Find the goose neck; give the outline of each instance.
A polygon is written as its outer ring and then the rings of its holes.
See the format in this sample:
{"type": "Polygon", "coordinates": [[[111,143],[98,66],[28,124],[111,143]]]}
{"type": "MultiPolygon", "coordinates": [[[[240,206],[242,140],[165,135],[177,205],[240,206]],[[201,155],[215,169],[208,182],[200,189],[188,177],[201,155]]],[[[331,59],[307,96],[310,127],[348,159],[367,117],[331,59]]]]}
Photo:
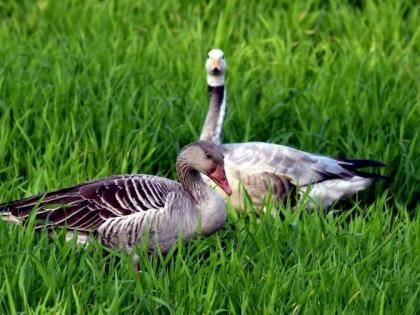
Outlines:
{"type": "Polygon", "coordinates": [[[226,90],[225,85],[220,85],[216,86],[212,85],[208,85],[209,101],[210,99],[208,111],[200,139],[208,141],[216,144],[220,144],[225,113],[226,111],[226,90]]]}
{"type": "Polygon", "coordinates": [[[199,172],[191,167],[181,156],[177,161],[177,172],[179,180],[185,191],[187,191],[197,205],[207,198],[207,194],[208,188],[202,179],[199,172]]]}
{"type": "Polygon", "coordinates": [[[226,85],[225,84],[225,76],[223,75],[216,75],[208,74],[207,76],[207,80],[208,86],[217,87],[226,85]]]}

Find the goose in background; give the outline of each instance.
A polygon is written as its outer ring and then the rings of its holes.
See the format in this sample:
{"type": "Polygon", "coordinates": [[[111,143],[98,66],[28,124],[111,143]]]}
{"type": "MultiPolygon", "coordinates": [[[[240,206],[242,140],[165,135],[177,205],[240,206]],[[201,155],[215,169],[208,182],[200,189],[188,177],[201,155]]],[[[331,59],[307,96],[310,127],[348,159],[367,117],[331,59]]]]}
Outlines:
{"type": "Polygon", "coordinates": [[[200,173],[208,177],[227,193],[231,195],[231,189],[225,175],[223,153],[216,145],[203,141],[199,141],[184,147],[178,155],[176,166],[180,183],[165,178],[148,175],[123,175],[106,177],[56,191],[23,199],[0,205],[2,217],[12,221],[26,222],[34,208],[36,222],[42,222],[35,225],[35,230],[46,229],[51,230],[57,227],[66,227],[68,231],[76,231],[82,235],[96,234],[104,245],[111,248],[120,248],[130,253],[136,245],[143,241],[147,230],[149,234],[149,251],[153,251],[158,246],[165,254],[178,239],[181,234],[184,241],[192,240],[199,231],[206,236],[212,234],[223,226],[227,218],[226,205],[223,198],[202,181],[200,173]]]}
{"type": "MultiPolygon", "coordinates": [[[[231,201],[236,208],[242,208],[244,204],[244,188],[256,208],[263,208],[266,194],[270,191],[274,200],[285,202],[289,193],[293,192],[297,194],[300,201],[306,200],[306,208],[311,209],[319,205],[326,208],[339,199],[350,196],[372,184],[375,179],[382,176],[358,171],[359,168],[368,167],[383,167],[383,163],[372,160],[338,160],[297,150],[286,146],[262,142],[249,142],[245,143],[221,144],[225,158],[225,168],[227,176],[233,190],[231,201]]],[[[227,66],[223,52],[219,49],[213,49],[209,52],[206,64],[208,90],[210,102],[209,108],[200,139],[220,145],[224,117],[226,109],[226,95],[225,74],[227,66]]],[[[211,186],[211,182],[206,181],[211,186]]]]}

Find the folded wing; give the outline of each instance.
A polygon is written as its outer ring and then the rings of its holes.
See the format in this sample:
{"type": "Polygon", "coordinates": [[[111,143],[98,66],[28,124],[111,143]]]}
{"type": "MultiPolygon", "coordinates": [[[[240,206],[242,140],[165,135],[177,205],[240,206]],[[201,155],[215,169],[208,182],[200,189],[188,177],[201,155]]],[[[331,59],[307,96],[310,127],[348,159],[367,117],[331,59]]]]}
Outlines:
{"type": "Polygon", "coordinates": [[[180,188],[180,184],[170,180],[148,175],[124,175],[103,178],[56,191],[27,198],[0,205],[0,211],[7,212],[19,219],[26,220],[34,208],[37,222],[37,229],[47,227],[66,226],[69,230],[88,231],[95,230],[109,218],[126,216],[138,212],[154,210],[164,207],[168,194],[180,188]]]}
{"type": "MultiPolygon", "coordinates": [[[[358,175],[357,168],[361,167],[372,166],[376,167],[384,165],[381,162],[365,160],[336,160],[328,157],[311,154],[288,147],[274,144],[258,142],[248,142],[250,143],[230,144],[224,144],[225,163],[229,169],[235,169],[238,173],[249,174],[274,174],[287,177],[292,185],[301,186],[305,186],[318,183],[326,180],[350,178],[358,175]]],[[[367,172],[362,174],[366,176],[367,172]]]]}

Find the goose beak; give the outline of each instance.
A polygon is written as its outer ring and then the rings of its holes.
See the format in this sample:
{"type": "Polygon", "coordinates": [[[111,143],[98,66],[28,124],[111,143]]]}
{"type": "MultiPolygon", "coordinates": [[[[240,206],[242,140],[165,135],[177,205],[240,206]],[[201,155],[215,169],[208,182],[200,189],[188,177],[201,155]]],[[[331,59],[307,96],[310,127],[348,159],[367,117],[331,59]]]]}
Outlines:
{"type": "Polygon", "coordinates": [[[226,177],[225,171],[223,166],[218,165],[208,176],[222,189],[226,192],[226,194],[230,196],[232,194],[232,190],[230,186],[226,177]]]}
{"type": "Polygon", "coordinates": [[[215,70],[220,71],[221,67],[220,64],[220,60],[218,59],[211,59],[211,65],[214,71],[215,70]]]}

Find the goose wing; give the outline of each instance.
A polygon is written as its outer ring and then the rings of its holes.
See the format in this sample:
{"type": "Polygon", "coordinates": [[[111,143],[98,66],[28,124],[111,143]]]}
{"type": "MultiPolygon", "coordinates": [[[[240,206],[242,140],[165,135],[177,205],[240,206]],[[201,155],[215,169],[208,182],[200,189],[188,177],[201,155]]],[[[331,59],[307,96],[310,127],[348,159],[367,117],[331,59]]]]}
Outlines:
{"type": "Polygon", "coordinates": [[[172,192],[180,189],[181,185],[177,182],[162,178],[148,175],[123,175],[103,178],[56,191],[27,198],[0,205],[0,211],[5,211],[20,219],[26,220],[35,208],[35,215],[38,223],[36,227],[38,229],[45,227],[65,226],[69,229],[87,232],[96,229],[109,218],[126,216],[134,213],[159,209],[165,206],[168,195],[172,192]]]}
{"type": "Polygon", "coordinates": [[[316,155],[297,150],[292,148],[280,145],[258,142],[249,142],[238,144],[223,144],[226,168],[236,171],[239,174],[252,174],[257,176],[259,174],[272,174],[287,177],[293,185],[304,186],[323,181],[328,179],[352,177],[356,174],[345,167],[351,165],[350,162],[340,161],[330,158],[316,155]]]}

